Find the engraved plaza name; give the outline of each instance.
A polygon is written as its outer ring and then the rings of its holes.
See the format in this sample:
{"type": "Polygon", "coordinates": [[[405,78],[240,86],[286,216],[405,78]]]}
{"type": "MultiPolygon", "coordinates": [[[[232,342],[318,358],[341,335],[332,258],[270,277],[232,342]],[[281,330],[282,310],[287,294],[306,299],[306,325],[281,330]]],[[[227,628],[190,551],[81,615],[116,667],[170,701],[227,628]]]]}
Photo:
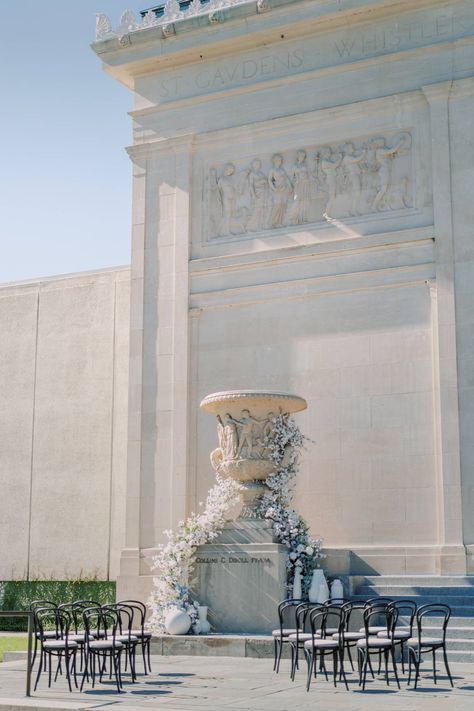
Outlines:
{"type": "Polygon", "coordinates": [[[225,555],[227,556],[204,557],[197,557],[195,563],[199,564],[271,564],[270,558],[266,557],[256,557],[244,555],[225,555]]]}

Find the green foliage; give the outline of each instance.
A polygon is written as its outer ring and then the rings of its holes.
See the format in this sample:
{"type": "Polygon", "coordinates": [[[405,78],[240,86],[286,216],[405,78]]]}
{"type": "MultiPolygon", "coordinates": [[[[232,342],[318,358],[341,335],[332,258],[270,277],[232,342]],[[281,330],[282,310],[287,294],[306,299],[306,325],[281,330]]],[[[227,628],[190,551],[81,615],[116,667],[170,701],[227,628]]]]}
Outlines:
{"type": "Polygon", "coordinates": [[[0,637],[0,662],[4,661],[3,660],[3,655],[5,652],[22,651],[27,651],[27,643],[28,645],[27,637],[20,636],[18,637],[0,637]]]}
{"type": "MultiPolygon", "coordinates": [[[[115,599],[115,592],[116,586],[114,582],[91,580],[71,580],[65,581],[43,580],[35,581],[14,581],[0,582],[0,611],[21,610],[28,610],[31,602],[35,600],[48,600],[58,604],[83,599],[96,601],[101,604],[113,603],[115,599]]],[[[0,631],[24,631],[28,628],[26,618],[0,618],[0,631]]]]}

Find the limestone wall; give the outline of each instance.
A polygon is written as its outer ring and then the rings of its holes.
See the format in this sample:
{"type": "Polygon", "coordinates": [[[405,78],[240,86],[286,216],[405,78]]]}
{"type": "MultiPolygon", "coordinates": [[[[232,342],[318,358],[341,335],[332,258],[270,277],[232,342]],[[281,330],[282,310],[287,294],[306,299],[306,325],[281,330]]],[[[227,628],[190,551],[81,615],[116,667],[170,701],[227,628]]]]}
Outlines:
{"type": "Polygon", "coordinates": [[[100,579],[116,578],[120,552],[124,544],[125,509],[124,505],[129,337],[129,268],[124,268],[0,286],[0,430],[0,539],[3,545],[0,560],[0,579],[96,577],[100,579]]]}

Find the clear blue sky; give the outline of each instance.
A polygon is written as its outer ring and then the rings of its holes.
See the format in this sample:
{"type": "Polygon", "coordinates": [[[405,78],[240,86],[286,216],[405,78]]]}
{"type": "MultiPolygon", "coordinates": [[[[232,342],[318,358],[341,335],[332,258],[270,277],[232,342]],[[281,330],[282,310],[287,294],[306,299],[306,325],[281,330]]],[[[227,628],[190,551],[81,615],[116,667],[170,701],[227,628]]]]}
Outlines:
{"type": "Polygon", "coordinates": [[[131,121],[127,113],[132,107],[131,93],[102,71],[100,62],[89,46],[94,37],[95,12],[106,12],[117,25],[121,13],[127,6],[136,12],[146,7],[148,1],[123,0],[0,0],[2,35],[0,45],[2,100],[0,115],[0,282],[5,282],[126,264],[130,262],[131,163],[123,147],[131,143],[131,121]]]}

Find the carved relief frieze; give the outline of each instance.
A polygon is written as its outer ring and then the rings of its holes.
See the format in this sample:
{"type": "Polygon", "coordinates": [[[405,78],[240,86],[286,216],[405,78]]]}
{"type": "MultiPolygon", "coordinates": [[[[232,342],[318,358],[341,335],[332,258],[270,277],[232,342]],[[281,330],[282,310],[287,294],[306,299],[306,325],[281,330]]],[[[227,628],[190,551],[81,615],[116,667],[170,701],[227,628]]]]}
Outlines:
{"type": "Polygon", "coordinates": [[[230,160],[222,164],[209,166],[206,176],[206,194],[204,204],[207,208],[208,238],[214,239],[241,235],[287,227],[323,222],[335,218],[359,218],[385,212],[405,210],[413,205],[412,134],[407,131],[389,136],[374,136],[367,139],[351,140],[341,144],[308,147],[261,156],[256,155],[247,159],[230,160]]]}

